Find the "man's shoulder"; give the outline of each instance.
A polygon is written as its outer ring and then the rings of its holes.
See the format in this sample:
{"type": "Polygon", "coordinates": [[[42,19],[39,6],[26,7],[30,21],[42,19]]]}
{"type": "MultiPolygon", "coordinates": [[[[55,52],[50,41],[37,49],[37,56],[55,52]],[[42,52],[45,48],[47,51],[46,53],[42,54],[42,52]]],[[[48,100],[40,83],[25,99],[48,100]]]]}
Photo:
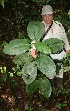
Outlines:
{"type": "Polygon", "coordinates": [[[61,27],[63,25],[58,21],[55,20],[53,21],[55,25],[57,25],[61,27]]]}
{"type": "Polygon", "coordinates": [[[54,26],[56,30],[57,29],[61,32],[65,32],[65,29],[61,22],[57,21],[53,21],[53,26],[54,24],[53,28],[54,26]]]}
{"type": "Polygon", "coordinates": [[[53,21],[53,23],[54,27],[59,29],[60,30],[64,30],[64,28],[61,22],[57,21],[53,21]]]}

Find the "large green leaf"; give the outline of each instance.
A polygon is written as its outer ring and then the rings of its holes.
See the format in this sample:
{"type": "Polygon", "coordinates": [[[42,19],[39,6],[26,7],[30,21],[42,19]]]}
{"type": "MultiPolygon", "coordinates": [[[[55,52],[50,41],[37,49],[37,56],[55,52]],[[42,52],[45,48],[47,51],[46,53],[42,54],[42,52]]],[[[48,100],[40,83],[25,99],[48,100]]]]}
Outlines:
{"type": "Polygon", "coordinates": [[[22,75],[23,73],[22,77],[25,83],[28,84],[32,83],[35,79],[37,75],[37,70],[36,63],[34,62],[30,62],[32,63],[25,63],[23,68],[22,69],[22,75]]]}
{"type": "Polygon", "coordinates": [[[16,39],[11,41],[10,41],[8,45],[7,43],[4,47],[3,51],[5,54],[14,55],[19,55],[26,52],[28,50],[29,50],[30,47],[29,40],[25,39],[16,39]]]}
{"type": "Polygon", "coordinates": [[[57,53],[61,51],[62,50],[63,50],[64,43],[63,42],[63,41],[56,38],[52,38],[48,39],[42,42],[45,42],[50,48],[52,52],[53,53],[57,53]]]}
{"type": "Polygon", "coordinates": [[[45,77],[43,78],[41,78],[39,79],[40,83],[39,89],[41,94],[46,98],[49,98],[51,94],[52,90],[51,84],[49,80],[45,77]]]}
{"type": "Polygon", "coordinates": [[[19,55],[16,55],[13,60],[14,63],[19,65],[23,65],[24,63],[29,62],[33,60],[33,57],[29,54],[31,53],[27,52],[19,55]]]}
{"type": "Polygon", "coordinates": [[[51,84],[49,80],[45,77],[41,78],[38,78],[40,79],[36,80],[30,84],[28,85],[26,85],[26,91],[28,94],[32,94],[38,89],[40,94],[44,96],[45,98],[49,98],[51,94],[52,90],[51,84]]]}
{"type": "Polygon", "coordinates": [[[39,90],[40,83],[39,85],[39,80],[36,80],[31,83],[32,84],[26,85],[26,92],[29,94],[33,94],[38,88],[39,90]]]}
{"type": "Polygon", "coordinates": [[[28,94],[32,94],[38,89],[41,95],[43,95],[45,98],[49,98],[51,94],[52,90],[51,84],[49,80],[45,77],[41,78],[38,78],[40,79],[36,80],[30,84],[28,85],[26,85],[26,91],[28,94]]]}
{"type": "Polygon", "coordinates": [[[36,40],[37,42],[40,41],[41,38],[44,33],[44,25],[39,21],[33,21],[29,22],[27,29],[28,35],[31,40],[36,40]]]}
{"type": "Polygon", "coordinates": [[[40,55],[37,61],[38,68],[42,73],[46,75],[46,77],[50,78],[50,79],[54,78],[54,77],[56,74],[56,66],[53,60],[48,56],[44,54],[40,54],[40,55]]]}
{"type": "Polygon", "coordinates": [[[45,54],[51,54],[51,50],[49,46],[48,46],[46,42],[38,42],[34,44],[37,50],[45,54]]]}

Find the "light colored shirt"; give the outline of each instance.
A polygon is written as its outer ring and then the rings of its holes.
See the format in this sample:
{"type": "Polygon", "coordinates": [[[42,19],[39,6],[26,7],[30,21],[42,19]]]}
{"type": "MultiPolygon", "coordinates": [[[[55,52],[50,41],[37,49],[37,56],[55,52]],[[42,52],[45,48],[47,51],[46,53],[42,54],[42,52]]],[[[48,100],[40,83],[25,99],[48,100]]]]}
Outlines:
{"type": "MultiPolygon", "coordinates": [[[[50,38],[57,38],[63,41],[64,42],[64,46],[65,50],[70,50],[69,42],[68,41],[67,36],[65,32],[65,30],[61,23],[57,24],[53,19],[53,23],[50,30],[48,31],[47,36],[46,34],[43,40],[43,41],[50,38]],[[51,31],[51,29],[52,29],[52,30],[51,31]]],[[[58,60],[65,58],[66,57],[66,53],[63,51],[59,54],[51,54],[51,57],[54,59],[60,59],[58,60]]],[[[45,31],[47,31],[48,27],[48,25],[47,27],[44,21],[41,22],[44,23],[45,27],[45,31]]]]}

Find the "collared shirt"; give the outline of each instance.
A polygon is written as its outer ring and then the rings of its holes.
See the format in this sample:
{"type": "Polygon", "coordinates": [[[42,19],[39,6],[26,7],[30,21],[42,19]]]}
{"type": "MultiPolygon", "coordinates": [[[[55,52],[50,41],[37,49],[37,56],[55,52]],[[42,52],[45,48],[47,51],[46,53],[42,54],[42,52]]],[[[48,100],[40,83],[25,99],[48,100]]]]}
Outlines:
{"type": "MultiPolygon", "coordinates": [[[[47,34],[46,36],[45,34],[45,38],[44,36],[43,41],[50,38],[57,38],[63,41],[64,42],[64,46],[65,50],[70,50],[69,42],[68,41],[67,36],[65,32],[65,30],[61,23],[59,24],[57,24],[56,21],[55,23],[53,19],[53,23],[50,29],[47,34]]],[[[58,60],[62,59],[66,57],[66,52],[63,50],[61,53],[57,54],[50,54],[50,56],[54,59],[58,59],[58,60]]],[[[44,23],[45,27],[45,33],[47,31],[48,27],[43,20],[42,23],[44,23]]]]}
{"type": "MultiPolygon", "coordinates": [[[[68,41],[67,36],[65,32],[65,30],[61,23],[59,24],[57,24],[53,19],[53,23],[50,30],[48,31],[47,36],[46,34],[43,40],[45,40],[51,38],[57,38],[63,41],[64,42],[65,50],[70,50],[69,42],[68,41]],[[51,31],[51,29],[52,29],[52,30],[51,31]]],[[[48,27],[48,25],[47,27],[44,21],[41,22],[44,23],[45,27],[45,31],[47,31],[48,27]]]]}

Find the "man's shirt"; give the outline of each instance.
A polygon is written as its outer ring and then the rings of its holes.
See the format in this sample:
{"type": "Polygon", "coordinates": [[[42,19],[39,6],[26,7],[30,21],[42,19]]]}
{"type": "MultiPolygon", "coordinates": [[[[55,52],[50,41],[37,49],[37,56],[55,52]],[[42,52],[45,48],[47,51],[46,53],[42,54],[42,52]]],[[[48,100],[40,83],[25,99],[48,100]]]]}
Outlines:
{"type": "MultiPolygon", "coordinates": [[[[68,41],[67,36],[65,32],[65,30],[61,23],[57,24],[56,21],[55,23],[53,19],[53,23],[50,29],[43,39],[43,41],[50,38],[57,38],[63,41],[64,42],[64,46],[65,50],[70,50],[69,42],[68,41]]],[[[58,60],[62,59],[66,57],[66,52],[63,50],[61,53],[57,54],[50,54],[50,56],[54,59],[58,59],[58,60]]],[[[49,27],[47,26],[46,25],[44,21],[41,22],[45,25],[45,33],[49,27]]]]}
{"type": "MultiPolygon", "coordinates": [[[[64,43],[65,50],[70,50],[69,44],[66,33],[65,34],[65,30],[61,23],[56,23],[53,19],[53,23],[50,29],[47,34],[47,36],[46,34],[43,40],[45,40],[51,38],[57,38],[63,41],[64,43]]],[[[47,31],[48,27],[48,25],[47,27],[44,21],[41,22],[44,23],[45,27],[45,33],[47,31]]]]}

